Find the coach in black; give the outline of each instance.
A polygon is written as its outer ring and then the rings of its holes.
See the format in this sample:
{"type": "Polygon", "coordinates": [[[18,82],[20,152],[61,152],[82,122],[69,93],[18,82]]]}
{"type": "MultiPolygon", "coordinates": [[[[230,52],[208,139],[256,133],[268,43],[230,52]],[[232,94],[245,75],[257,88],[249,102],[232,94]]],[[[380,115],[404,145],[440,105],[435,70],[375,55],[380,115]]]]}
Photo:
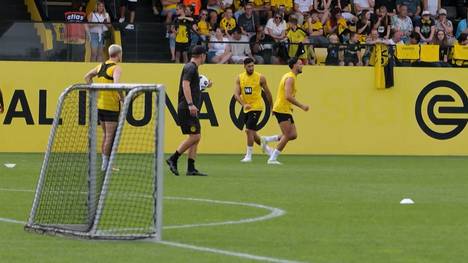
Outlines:
{"type": "Polygon", "coordinates": [[[201,137],[200,133],[201,129],[198,115],[201,104],[201,92],[199,82],[199,78],[198,67],[204,63],[206,58],[206,51],[204,47],[199,45],[192,47],[191,56],[192,54],[191,61],[185,65],[182,71],[180,79],[178,98],[178,118],[182,133],[188,135],[188,138],[183,141],[173,155],[166,161],[172,173],[177,176],[179,175],[177,167],[178,158],[186,151],[188,150],[188,159],[187,176],[204,176],[208,175],[198,171],[195,167],[195,161],[197,152],[197,148],[201,137]]]}

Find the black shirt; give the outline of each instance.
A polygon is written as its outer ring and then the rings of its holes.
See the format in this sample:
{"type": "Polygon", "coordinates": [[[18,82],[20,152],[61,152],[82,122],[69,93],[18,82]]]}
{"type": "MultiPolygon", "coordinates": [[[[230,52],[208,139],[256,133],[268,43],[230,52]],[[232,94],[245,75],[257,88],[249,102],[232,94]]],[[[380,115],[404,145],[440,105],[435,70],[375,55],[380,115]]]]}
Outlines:
{"type": "Polygon", "coordinates": [[[379,9],[381,6],[385,6],[386,7],[388,12],[393,12],[396,8],[396,4],[395,0],[376,0],[375,3],[375,10],[379,9]]]}
{"type": "Polygon", "coordinates": [[[200,108],[201,98],[201,92],[199,82],[200,82],[199,78],[198,67],[194,62],[190,62],[185,64],[181,74],[179,88],[178,99],[178,103],[179,109],[188,109],[187,101],[184,95],[183,88],[183,81],[185,80],[190,82],[190,86],[193,103],[197,108],[200,108]]]}
{"type": "Polygon", "coordinates": [[[425,20],[421,18],[422,19],[417,20],[416,23],[416,27],[419,27],[420,29],[421,34],[425,37],[423,38],[429,38],[431,33],[431,27],[436,25],[434,19],[430,18],[429,20],[425,20]]]}

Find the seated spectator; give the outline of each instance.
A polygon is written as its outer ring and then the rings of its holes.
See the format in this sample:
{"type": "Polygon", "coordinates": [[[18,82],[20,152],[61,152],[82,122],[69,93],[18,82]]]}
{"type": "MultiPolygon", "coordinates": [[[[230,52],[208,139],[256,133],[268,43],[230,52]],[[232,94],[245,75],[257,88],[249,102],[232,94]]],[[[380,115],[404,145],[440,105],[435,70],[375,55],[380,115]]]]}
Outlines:
{"type": "Polygon", "coordinates": [[[341,15],[341,10],[338,8],[334,8],[331,13],[329,18],[325,24],[324,30],[326,35],[335,34],[339,35],[340,36],[347,27],[347,22],[341,15]]]}
{"type": "Polygon", "coordinates": [[[258,16],[255,15],[253,11],[253,6],[251,3],[247,3],[244,8],[245,12],[243,14],[239,16],[238,21],[238,25],[241,29],[243,34],[249,36],[249,37],[254,35],[255,33],[256,28],[260,23],[258,16]]]}
{"type": "Polygon", "coordinates": [[[258,64],[266,64],[277,63],[276,57],[273,57],[273,53],[272,46],[273,39],[269,36],[265,34],[263,26],[257,26],[256,32],[257,33],[250,38],[250,44],[251,50],[258,64]]]}
{"type": "Polygon", "coordinates": [[[219,15],[223,13],[223,5],[221,0],[208,0],[207,3],[207,9],[210,11],[215,11],[217,15],[219,15]]]}
{"type": "Polygon", "coordinates": [[[276,13],[278,12],[284,15],[285,14],[290,14],[293,10],[293,0],[272,0],[270,1],[272,10],[276,13]]]}
{"type": "Polygon", "coordinates": [[[323,25],[319,18],[319,14],[317,11],[313,10],[310,16],[304,25],[304,29],[308,31],[309,37],[309,42],[312,44],[320,44],[324,45],[328,44],[328,40],[324,35],[323,25]]]}
{"type": "Polygon", "coordinates": [[[265,30],[266,35],[270,36],[275,42],[280,42],[286,39],[286,34],[287,24],[282,15],[278,13],[274,15],[274,18],[269,19],[266,25],[265,30]]]}
{"type": "Polygon", "coordinates": [[[188,17],[186,14],[186,7],[182,4],[178,4],[178,8],[182,10],[179,15],[176,19],[173,24],[173,30],[175,34],[175,62],[178,63],[182,62],[187,64],[188,60],[188,51],[190,46],[191,38],[191,32],[192,26],[194,21],[192,17],[188,17]]]}
{"type": "Polygon", "coordinates": [[[351,33],[350,34],[350,38],[344,51],[344,64],[348,66],[362,66],[362,59],[361,48],[359,44],[359,34],[353,32],[351,33]]]}
{"type": "Polygon", "coordinates": [[[362,61],[363,65],[368,66],[370,61],[370,59],[374,49],[374,45],[378,43],[382,43],[382,41],[377,30],[376,29],[372,29],[370,34],[367,38],[365,43],[367,44],[364,54],[362,57],[362,61]]]}
{"type": "Polygon", "coordinates": [[[223,31],[219,27],[215,29],[215,33],[210,38],[209,48],[208,55],[208,61],[213,63],[220,64],[227,64],[231,57],[231,51],[228,38],[224,37],[223,31]]]}
{"type": "Polygon", "coordinates": [[[387,12],[387,8],[386,5],[381,5],[383,6],[380,6],[376,21],[374,23],[373,28],[376,29],[379,35],[379,38],[384,39],[389,39],[390,35],[391,27],[391,18],[387,12]]]}
{"type": "Polygon", "coordinates": [[[416,32],[420,35],[421,39],[421,43],[432,43],[435,32],[435,22],[433,18],[431,18],[430,13],[430,12],[426,10],[422,12],[422,16],[421,18],[416,20],[415,27],[415,32],[416,32]]]}
{"type": "Polygon", "coordinates": [[[208,11],[206,10],[201,10],[199,18],[199,20],[196,25],[196,31],[200,37],[202,41],[207,41],[209,37],[211,28],[211,26],[208,22],[208,11]]]}
{"type": "Polygon", "coordinates": [[[401,31],[397,31],[393,30],[392,29],[390,37],[392,37],[384,42],[388,45],[391,45],[404,44],[404,42],[402,40],[403,33],[401,31]]]}
{"type": "Polygon", "coordinates": [[[105,32],[109,31],[110,23],[110,17],[106,10],[103,2],[97,2],[95,10],[88,15],[88,21],[92,24],[88,24],[89,30],[89,37],[91,41],[91,61],[99,61],[99,62],[103,61],[103,56],[105,41],[105,36],[104,38],[105,32]]]}
{"type": "Polygon", "coordinates": [[[421,10],[421,0],[396,0],[397,8],[398,11],[401,8],[399,7],[406,6],[407,8],[407,15],[412,18],[417,18],[420,16],[421,10]]]}
{"type": "Polygon", "coordinates": [[[220,23],[220,27],[224,34],[228,35],[229,33],[229,31],[231,31],[236,28],[237,24],[235,19],[233,16],[233,11],[231,8],[227,8],[224,13],[224,17],[221,19],[220,23]]]}
{"type": "Polygon", "coordinates": [[[405,44],[408,44],[415,45],[419,44],[421,39],[420,34],[416,32],[414,32],[410,33],[410,34],[408,43],[405,42],[405,44]]]}
{"type": "Polygon", "coordinates": [[[250,49],[249,40],[247,36],[242,34],[242,30],[240,28],[236,28],[231,32],[231,36],[232,36],[230,40],[232,42],[230,45],[232,57],[231,55],[231,61],[236,64],[238,64],[243,63],[244,59],[249,58],[251,58],[255,60],[250,49]]]}
{"type": "Polygon", "coordinates": [[[409,41],[409,37],[410,35],[413,31],[413,24],[411,19],[408,15],[408,9],[406,5],[400,5],[398,9],[398,15],[392,17],[392,29],[396,30],[397,31],[401,31],[403,34],[402,40],[406,43],[409,41]]]}
{"type": "MultiPolygon", "coordinates": [[[[294,6],[297,11],[303,14],[311,12],[313,9],[314,11],[314,0],[294,0],[294,6]]],[[[300,22],[299,20],[298,22],[300,22]]],[[[302,24],[301,22],[300,24],[302,24]]]]}
{"type": "Polygon", "coordinates": [[[328,36],[328,39],[331,45],[327,48],[327,56],[325,62],[326,65],[338,65],[343,66],[344,64],[343,57],[343,53],[340,48],[340,44],[338,35],[334,33],[328,36]]]}
{"type": "Polygon", "coordinates": [[[367,38],[367,36],[371,33],[372,27],[373,29],[371,18],[371,14],[369,10],[363,10],[360,15],[360,18],[358,22],[357,23],[357,34],[358,32],[360,38],[360,42],[365,42],[367,38]]]}
{"type": "MultiPolygon", "coordinates": [[[[456,35],[454,36],[458,39],[460,37],[462,33],[468,33],[468,14],[467,17],[459,22],[457,28],[456,35]]],[[[467,8],[467,13],[464,14],[467,14],[468,12],[468,6],[467,8]]]]}
{"type": "Polygon", "coordinates": [[[320,13],[325,13],[329,10],[335,7],[335,5],[332,6],[332,0],[314,0],[314,9],[318,11],[320,13]]]}
{"type": "Polygon", "coordinates": [[[448,62],[448,57],[450,48],[449,46],[449,42],[444,30],[438,30],[433,41],[433,44],[438,45],[439,45],[439,58],[441,62],[448,62]]]}
{"type": "Polygon", "coordinates": [[[448,39],[452,41],[453,43],[453,26],[452,22],[448,19],[447,18],[447,12],[446,10],[441,8],[441,9],[438,10],[437,19],[435,22],[436,31],[438,31],[443,30],[448,39]]]}
{"type": "Polygon", "coordinates": [[[302,60],[304,64],[308,64],[308,48],[303,45],[299,45],[299,43],[304,44],[308,42],[307,39],[308,34],[302,28],[298,27],[297,22],[298,24],[297,17],[291,16],[289,20],[290,28],[287,34],[287,36],[289,43],[288,54],[290,58],[297,57],[302,60]]]}
{"type": "Polygon", "coordinates": [[[136,9],[137,4],[137,0],[123,0],[121,1],[120,12],[120,16],[119,23],[123,23],[125,20],[125,16],[126,10],[127,8],[130,13],[130,15],[129,22],[125,28],[125,29],[129,30],[133,30],[134,28],[135,11],[136,9]]]}
{"type": "Polygon", "coordinates": [[[373,0],[354,0],[354,9],[356,14],[360,14],[361,12],[365,10],[369,11],[373,11],[375,5],[375,1],[373,0]]]}
{"type": "Polygon", "coordinates": [[[385,10],[392,16],[396,14],[396,5],[395,0],[375,0],[375,10],[378,16],[381,9],[381,7],[385,7],[385,10]]]}

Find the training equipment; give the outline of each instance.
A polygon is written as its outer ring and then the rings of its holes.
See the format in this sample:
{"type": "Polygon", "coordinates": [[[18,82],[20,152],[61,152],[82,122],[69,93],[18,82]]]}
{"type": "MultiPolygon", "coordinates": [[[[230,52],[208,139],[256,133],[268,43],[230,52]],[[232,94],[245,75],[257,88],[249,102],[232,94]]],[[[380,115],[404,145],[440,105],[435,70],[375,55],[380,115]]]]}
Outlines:
{"type": "Polygon", "coordinates": [[[48,144],[29,219],[25,229],[45,233],[57,233],[97,239],[133,239],[153,237],[158,240],[162,238],[163,156],[165,94],[163,85],[131,84],[96,84],[86,85],[78,84],[68,88],[60,95],[48,144]],[[112,90],[127,93],[122,106],[106,172],[101,172],[101,147],[103,135],[98,123],[97,96],[101,90],[112,90]]]}
{"type": "Polygon", "coordinates": [[[202,91],[208,88],[210,82],[208,78],[207,77],[203,75],[199,75],[200,85],[199,83],[200,87],[200,91],[201,89],[202,91]]]}
{"type": "Polygon", "coordinates": [[[400,203],[401,204],[406,204],[404,205],[410,204],[414,204],[414,201],[412,199],[408,198],[405,198],[401,200],[400,203]]]}
{"type": "Polygon", "coordinates": [[[4,166],[8,168],[14,168],[16,165],[17,164],[9,163],[5,163],[4,166]]]}

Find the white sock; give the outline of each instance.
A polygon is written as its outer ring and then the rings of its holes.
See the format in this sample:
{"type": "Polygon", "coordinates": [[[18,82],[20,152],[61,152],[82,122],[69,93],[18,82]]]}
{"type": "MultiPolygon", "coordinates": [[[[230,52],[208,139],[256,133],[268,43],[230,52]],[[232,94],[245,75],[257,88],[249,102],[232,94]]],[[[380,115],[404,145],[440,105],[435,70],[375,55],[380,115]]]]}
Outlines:
{"type": "Polygon", "coordinates": [[[273,151],[273,149],[267,145],[266,147],[266,151],[268,155],[272,155],[273,151]]]}
{"type": "Polygon", "coordinates": [[[277,158],[281,152],[279,150],[275,149],[270,156],[269,160],[277,160],[277,158]]]}
{"type": "Polygon", "coordinates": [[[253,150],[253,146],[247,146],[247,148],[246,157],[251,158],[252,156],[253,150]]]}
{"type": "Polygon", "coordinates": [[[103,154],[102,155],[102,162],[101,171],[106,171],[108,164],[109,160],[109,156],[107,156],[103,154]]]}
{"type": "Polygon", "coordinates": [[[268,142],[272,142],[279,141],[280,137],[279,135],[275,135],[271,136],[265,136],[265,141],[268,142]]]}

